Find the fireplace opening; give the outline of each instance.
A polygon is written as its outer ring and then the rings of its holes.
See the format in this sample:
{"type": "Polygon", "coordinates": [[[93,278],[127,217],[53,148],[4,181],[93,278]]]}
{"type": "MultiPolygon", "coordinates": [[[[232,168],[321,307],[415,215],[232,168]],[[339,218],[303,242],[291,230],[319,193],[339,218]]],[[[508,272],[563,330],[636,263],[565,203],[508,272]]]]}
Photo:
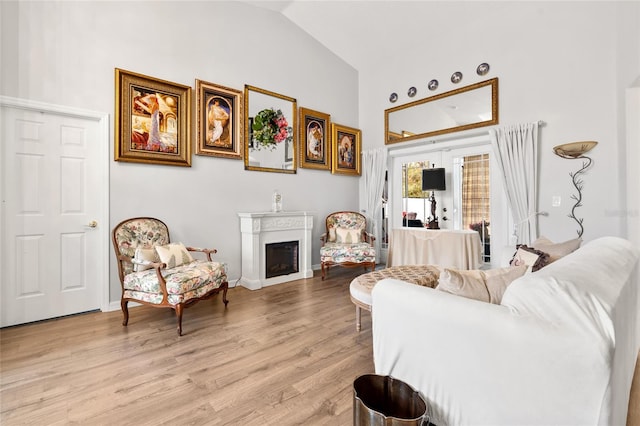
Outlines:
{"type": "Polygon", "coordinates": [[[298,259],[298,253],[299,241],[290,241],[267,244],[265,246],[265,252],[266,257],[265,266],[266,279],[299,272],[298,259]]]}

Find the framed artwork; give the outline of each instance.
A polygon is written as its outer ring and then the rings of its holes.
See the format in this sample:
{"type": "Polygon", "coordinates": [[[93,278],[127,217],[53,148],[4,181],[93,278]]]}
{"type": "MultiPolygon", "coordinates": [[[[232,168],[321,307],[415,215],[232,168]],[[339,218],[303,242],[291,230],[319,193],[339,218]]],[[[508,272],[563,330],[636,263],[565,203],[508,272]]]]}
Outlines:
{"type": "Polygon", "coordinates": [[[196,79],[197,134],[196,155],[214,156],[237,159],[243,159],[243,127],[241,122],[243,115],[243,91],[222,86],[196,79]]]}
{"type": "Polygon", "coordinates": [[[332,134],[332,163],[331,172],[334,174],[361,175],[361,130],[333,123],[331,124],[332,134]]]}
{"type": "Polygon", "coordinates": [[[191,87],[115,68],[116,101],[115,110],[115,161],[171,165],[191,167],[190,117],[191,95],[191,87]]]}
{"type": "Polygon", "coordinates": [[[299,134],[300,144],[299,148],[300,158],[300,167],[305,168],[331,170],[331,158],[330,129],[330,115],[309,109],[301,107],[299,109],[299,134]]]}

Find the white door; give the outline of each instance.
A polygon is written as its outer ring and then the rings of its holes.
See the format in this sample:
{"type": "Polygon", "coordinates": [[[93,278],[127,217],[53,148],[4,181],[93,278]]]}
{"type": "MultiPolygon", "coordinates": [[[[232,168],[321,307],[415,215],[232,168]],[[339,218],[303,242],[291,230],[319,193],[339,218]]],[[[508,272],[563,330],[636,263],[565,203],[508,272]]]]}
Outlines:
{"type": "Polygon", "coordinates": [[[98,309],[106,306],[105,295],[108,303],[108,275],[107,271],[108,225],[107,203],[108,197],[107,146],[108,140],[107,116],[72,113],[67,109],[45,105],[35,109],[30,101],[23,105],[5,98],[2,103],[2,206],[1,289],[2,301],[1,326],[13,325],[98,309]]]}

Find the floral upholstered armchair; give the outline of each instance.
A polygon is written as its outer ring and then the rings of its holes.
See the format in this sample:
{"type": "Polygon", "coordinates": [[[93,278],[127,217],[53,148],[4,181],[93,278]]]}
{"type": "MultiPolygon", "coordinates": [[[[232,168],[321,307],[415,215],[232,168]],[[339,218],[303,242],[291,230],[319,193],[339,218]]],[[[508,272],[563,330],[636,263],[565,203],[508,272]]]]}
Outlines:
{"type": "Polygon", "coordinates": [[[372,272],[375,268],[376,257],[373,245],[375,237],[366,231],[366,217],[360,213],[349,211],[341,211],[329,214],[326,219],[326,232],[321,237],[322,246],[320,250],[322,279],[325,279],[325,270],[334,265],[352,267],[356,266],[371,267],[372,272]]]}
{"type": "Polygon", "coordinates": [[[174,309],[177,317],[177,333],[182,335],[182,318],[183,308],[222,291],[225,308],[228,303],[227,296],[228,285],[225,264],[212,261],[211,255],[216,253],[216,249],[202,249],[185,246],[181,243],[171,243],[168,229],[165,223],[158,219],[147,217],[138,217],[123,221],[114,228],[112,235],[122,289],[121,306],[124,316],[123,325],[127,326],[129,317],[128,302],[133,301],[151,306],[174,309]],[[199,252],[205,255],[206,259],[194,259],[190,252],[199,252]]]}

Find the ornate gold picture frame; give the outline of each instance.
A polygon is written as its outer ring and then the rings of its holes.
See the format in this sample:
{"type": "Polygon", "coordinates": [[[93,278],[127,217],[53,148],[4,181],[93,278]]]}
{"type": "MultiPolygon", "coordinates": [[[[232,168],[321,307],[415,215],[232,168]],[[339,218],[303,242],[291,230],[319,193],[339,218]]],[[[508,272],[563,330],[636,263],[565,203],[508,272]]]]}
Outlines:
{"type": "Polygon", "coordinates": [[[333,123],[332,124],[332,166],[331,170],[332,174],[361,175],[361,130],[333,123]]]}
{"type": "Polygon", "coordinates": [[[215,156],[236,159],[243,159],[243,128],[242,124],[243,110],[243,92],[238,90],[196,79],[197,138],[196,145],[196,155],[215,156]]]}
{"type": "Polygon", "coordinates": [[[300,167],[304,168],[330,170],[332,161],[331,152],[330,115],[302,107],[299,107],[299,147],[300,167]]]}
{"type": "Polygon", "coordinates": [[[191,87],[115,68],[116,103],[115,110],[115,161],[171,165],[191,167],[190,117],[191,95],[191,87]]]}

